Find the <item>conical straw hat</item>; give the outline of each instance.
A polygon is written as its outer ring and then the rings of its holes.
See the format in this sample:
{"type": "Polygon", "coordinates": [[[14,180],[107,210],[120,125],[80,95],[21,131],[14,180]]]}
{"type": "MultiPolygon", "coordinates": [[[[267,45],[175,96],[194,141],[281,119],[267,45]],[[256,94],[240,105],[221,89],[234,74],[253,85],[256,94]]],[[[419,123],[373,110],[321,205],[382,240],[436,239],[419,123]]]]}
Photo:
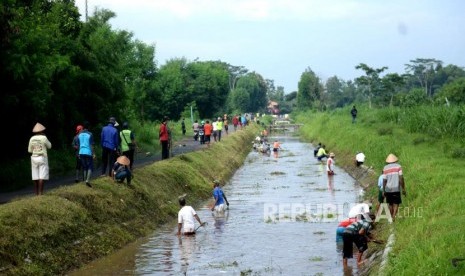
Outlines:
{"type": "Polygon", "coordinates": [[[32,131],[34,133],[38,133],[44,131],[46,129],[42,124],[38,123],[37,122],[32,131]]]}
{"type": "Polygon", "coordinates": [[[398,161],[398,159],[395,155],[391,153],[391,155],[390,153],[386,159],[386,162],[389,163],[393,163],[398,161]]]}
{"type": "Polygon", "coordinates": [[[123,155],[117,158],[117,162],[121,164],[126,166],[130,165],[130,160],[125,156],[123,155]]]}

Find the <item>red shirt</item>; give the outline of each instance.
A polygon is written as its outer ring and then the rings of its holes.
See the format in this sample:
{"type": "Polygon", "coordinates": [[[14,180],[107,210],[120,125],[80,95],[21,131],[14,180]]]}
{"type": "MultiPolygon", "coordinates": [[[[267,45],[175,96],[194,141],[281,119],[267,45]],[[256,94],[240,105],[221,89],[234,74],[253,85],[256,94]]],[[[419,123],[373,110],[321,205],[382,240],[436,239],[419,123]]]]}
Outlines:
{"type": "Polygon", "coordinates": [[[159,134],[159,140],[162,141],[167,141],[169,140],[169,136],[167,127],[165,123],[162,123],[160,127],[159,134]]]}
{"type": "Polygon", "coordinates": [[[238,116],[234,116],[232,120],[233,125],[238,125],[239,121],[237,117],[238,116]]]}
{"type": "Polygon", "coordinates": [[[206,124],[205,123],[204,128],[205,135],[211,135],[212,131],[212,125],[210,124],[206,124]]]}

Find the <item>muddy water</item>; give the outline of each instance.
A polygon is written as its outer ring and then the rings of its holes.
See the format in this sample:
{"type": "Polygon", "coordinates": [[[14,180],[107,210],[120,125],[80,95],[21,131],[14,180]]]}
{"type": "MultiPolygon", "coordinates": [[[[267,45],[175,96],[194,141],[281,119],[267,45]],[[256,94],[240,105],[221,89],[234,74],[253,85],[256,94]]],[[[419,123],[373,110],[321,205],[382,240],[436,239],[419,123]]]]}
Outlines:
{"type": "MultiPolygon", "coordinates": [[[[175,220],[159,229],[151,236],[129,246],[114,255],[94,263],[72,275],[242,275],[343,275],[341,250],[342,246],[336,243],[335,232],[339,220],[344,219],[350,208],[360,197],[360,189],[352,178],[342,170],[336,167],[336,175],[331,177],[326,176],[325,166],[313,157],[313,148],[311,144],[300,142],[297,138],[279,137],[283,150],[276,156],[272,153],[268,156],[253,151],[249,154],[243,167],[239,169],[223,189],[230,203],[230,208],[222,215],[213,214],[208,208],[209,201],[196,210],[202,221],[206,221],[208,225],[199,229],[195,236],[178,238],[175,234],[177,225],[175,220]]],[[[354,267],[352,273],[356,273],[356,266],[353,259],[349,261],[349,267],[354,267]]]]}

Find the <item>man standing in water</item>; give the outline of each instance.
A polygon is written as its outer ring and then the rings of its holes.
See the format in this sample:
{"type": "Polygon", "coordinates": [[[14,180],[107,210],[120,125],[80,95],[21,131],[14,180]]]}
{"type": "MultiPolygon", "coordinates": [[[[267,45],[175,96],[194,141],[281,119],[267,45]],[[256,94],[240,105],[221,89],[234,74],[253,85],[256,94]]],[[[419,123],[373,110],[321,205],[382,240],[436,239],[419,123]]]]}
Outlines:
{"type": "Polygon", "coordinates": [[[384,194],[386,201],[389,205],[389,209],[391,214],[392,219],[394,222],[398,209],[398,208],[401,203],[401,189],[403,195],[406,196],[406,192],[404,180],[403,176],[402,167],[397,163],[398,159],[395,155],[391,153],[388,156],[386,160],[387,166],[386,164],[383,170],[383,188],[384,194]]]}
{"type": "Polygon", "coordinates": [[[181,234],[181,229],[183,230],[183,234],[186,235],[191,235],[195,234],[195,220],[197,220],[201,226],[205,224],[201,222],[201,221],[195,210],[190,206],[186,206],[186,203],[185,196],[181,196],[180,198],[179,196],[179,203],[181,207],[180,211],[178,213],[178,228],[177,235],[180,236],[181,234]]]}
{"type": "Polygon", "coordinates": [[[214,185],[213,196],[215,200],[215,202],[212,208],[211,207],[211,211],[222,212],[224,212],[224,202],[226,202],[226,205],[229,206],[229,203],[224,193],[220,187],[220,182],[219,180],[215,180],[213,181],[214,185]]]}

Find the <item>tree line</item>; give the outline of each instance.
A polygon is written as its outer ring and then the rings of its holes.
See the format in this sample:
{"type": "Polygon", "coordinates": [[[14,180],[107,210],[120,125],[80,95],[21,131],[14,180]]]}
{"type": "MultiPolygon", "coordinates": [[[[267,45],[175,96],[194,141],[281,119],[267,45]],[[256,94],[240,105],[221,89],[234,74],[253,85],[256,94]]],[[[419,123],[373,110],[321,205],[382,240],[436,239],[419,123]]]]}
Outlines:
{"type": "Polygon", "coordinates": [[[354,67],[362,72],[362,76],[346,81],[336,76],[330,77],[325,81],[321,79],[308,67],[300,78],[296,97],[297,101],[296,105],[300,110],[310,109],[323,110],[341,107],[355,103],[367,103],[369,107],[384,107],[388,106],[409,107],[421,105],[461,105],[465,103],[465,72],[464,68],[451,64],[444,66],[442,61],[432,58],[416,58],[405,65],[405,73],[401,74],[395,73],[387,73],[388,67],[374,68],[362,62],[354,67]]]}
{"type": "Polygon", "coordinates": [[[272,81],[263,78],[258,72],[251,72],[245,67],[232,65],[222,61],[189,61],[184,58],[174,58],[159,66],[156,61],[156,47],[136,39],[130,31],[112,29],[109,20],[115,17],[115,13],[106,9],[97,9],[85,22],[81,21],[78,9],[72,0],[7,0],[0,11],[1,29],[0,38],[1,48],[0,75],[2,86],[1,108],[4,129],[10,142],[4,153],[11,158],[23,158],[28,155],[26,149],[33,125],[39,121],[47,127],[47,134],[55,149],[68,149],[76,125],[85,121],[97,129],[106,123],[109,116],[145,123],[160,121],[166,115],[176,121],[192,108],[199,118],[211,118],[224,113],[249,112],[265,112],[272,81]]]}

